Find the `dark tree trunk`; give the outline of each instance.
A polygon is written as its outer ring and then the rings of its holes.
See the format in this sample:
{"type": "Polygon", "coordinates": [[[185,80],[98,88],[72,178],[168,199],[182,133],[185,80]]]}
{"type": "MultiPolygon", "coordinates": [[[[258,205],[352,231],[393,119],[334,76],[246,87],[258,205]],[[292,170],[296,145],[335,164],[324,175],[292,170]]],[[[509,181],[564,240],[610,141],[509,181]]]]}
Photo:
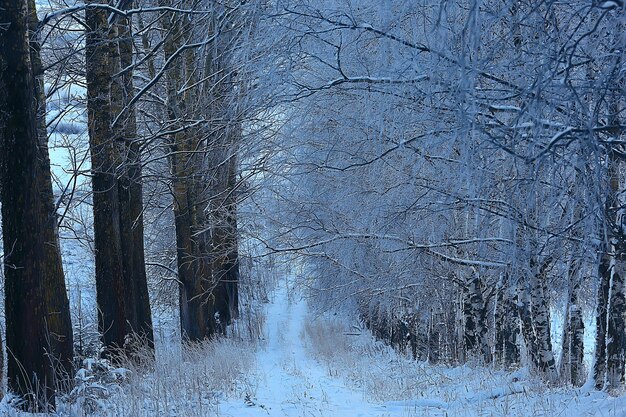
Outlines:
{"type": "MultiPolygon", "coordinates": [[[[570,383],[574,386],[579,386],[583,384],[585,376],[584,357],[584,324],[582,312],[578,304],[571,304],[569,314],[570,318],[569,349],[570,362],[569,366],[570,378],[570,383]]],[[[579,302],[577,298],[575,302],[579,302]]]]}
{"type": "Polygon", "coordinates": [[[556,382],[558,375],[558,371],[556,367],[556,360],[553,353],[550,326],[550,317],[549,302],[547,286],[547,270],[550,261],[546,260],[541,266],[538,271],[534,273],[534,279],[532,280],[531,291],[532,313],[533,325],[536,337],[538,351],[536,357],[536,367],[543,372],[549,382],[556,382]]]}
{"type": "Polygon", "coordinates": [[[213,260],[212,301],[209,307],[209,315],[216,318],[212,323],[212,330],[225,334],[226,328],[238,314],[238,296],[237,287],[239,279],[239,270],[237,228],[236,215],[236,160],[234,148],[237,138],[229,136],[233,133],[227,128],[223,133],[223,137],[217,138],[216,143],[211,145],[214,149],[212,157],[216,166],[213,170],[210,204],[211,224],[205,219],[201,224],[205,224],[211,228],[212,232],[208,238],[211,243],[208,254],[213,260]]]}
{"type": "Polygon", "coordinates": [[[226,184],[220,184],[218,195],[227,194],[227,198],[222,197],[218,199],[218,203],[213,205],[213,210],[215,221],[213,228],[212,245],[210,251],[213,260],[214,279],[212,293],[214,311],[209,311],[217,317],[215,330],[224,334],[227,325],[231,324],[235,309],[236,286],[238,279],[238,265],[235,211],[234,203],[229,203],[231,191],[226,184]]]}
{"type": "Polygon", "coordinates": [[[472,271],[473,275],[463,290],[463,313],[465,325],[463,331],[463,346],[466,356],[480,357],[484,362],[489,363],[491,359],[491,353],[487,339],[487,310],[482,291],[482,283],[479,275],[476,271],[472,271]]]}
{"type": "Polygon", "coordinates": [[[505,321],[504,332],[504,364],[509,367],[515,366],[520,364],[520,351],[518,339],[519,338],[520,326],[517,315],[510,313],[515,311],[515,304],[511,298],[507,297],[504,301],[504,305],[506,309],[506,313],[507,317],[505,321]]]}
{"type": "MultiPolygon", "coordinates": [[[[239,279],[239,267],[236,231],[236,203],[234,197],[234,168],[233,145],[236,139],[230,125],[217,124],[193,130],[182,128],[182,119],[234,120],[225,111],[228,107],[225,90],[228,81],[216,80],[212,75],[226,72],[219,65],[225,58],[216,41],[211,46],[205,65],[199,65],[194,49],[180,47],[193,36],[187,19],[178,14],[164,14],[160,20],[162,28],[168,35],[163,46],[165,58],[169,63],[166,75],[167,110],[171,128],[178,131],[168,138],[171,151],[169,158],[171,169],[177,244],[178,276],[180,283],[180,309],[181,329],[185,338],[192,341],[210,337],[217,333],[224,334],[228,325],[237,314],[238,306],[237,283],[239,279]],[[209,100],[201,95],[210,95],[209,100]]],[[[218,29],[210,25],[205,29],[212,33],[218,29]]],[[[161,0],[160,5],[170,5],[165,0],[161,0]]]]}
{"type": "MultiPolygon", "coordinates": [[[[115,350],[123,347],[128,333],[127,315],[125,307],[125,293],[121,241],[119,195],[115,169],[117,164],[111,126],[112,115],[111,108],[111,74],[113,62],[111,62],[111,43],[109,42],[108,13],[101,9],[87,9],[85,13],[88,30],[85,43],[86,51],[86,73],[88,104],[88,118],[92,171],[96,281],[99,327],[105,349],[104,356],[110,356],[115,350]]],[[[98,3],[94,0],[90,0],[89,3],[98,3]]]]}
{"type": "MultiPolygon", "coordinates": [[[[189,341],[198,341],[207,337],[215,326],[212,322],[210,312],[212,300],[210,299],[211,269],[210,260],[204,255],[207,245],[204,241],[204,234],[195,235],[198,229],[194,227],[198,217],[198,209],[195,204],[194,190],[191,181],[192,173],[190,169],[191,162],[187,137],[182,132],[174,136],[171,148],[172,152],[170,159],[173,181],[174,212],[177,246],[177,257],[178,267],[181,331],[183,338],[189,341]]],[[[174,114],[170,111],[170,118],[174,114]]]]}
{"type": "Polygon", "coordinates": [[[40,167],[38,174],[38,186],[42,194],[42,217],[44,221],[44,251],[46,270],[44,278],[44,294],[48,308],[46,320],[50,336],[50,359],[54,361],[56,373],[64,383],[60,383],[58,388],[67,390],[73,379],[74,370],[73,357],[73,336],[69,303],[62,263],[58,233],[56,210],[51,177],[48,147],[48,140],[45,117],[46,109],[43,68],[40,53],[41,48],[36,35],[38,20],[34,0],[28,0],[29,10],[30,50],[31,65],[33,70],[37,116],[38,144],[38,156],[40,167]]]}
{"type": "MultiPolygon", "coordinates": [[[[126,296],[125,301],[130,329],[139,336],[141,341],[153,349],[154,343],[145,261],[143,214],[143,198],[142,175],[140,147],[137,139],[136,116],[135,107],[126,108],[134,93],[132,58],[133,51],[131,21],[127,18],[118,16],[115,23],[115,37],[113,45],[117,48],[116,65],[123,74],[113,84],[112,102],[116,104],[113,118],[120,116],[116,126],[115,135],[117,139],[123,165],[118,182],[120,205],[120,216],[121,244],[123,256],[126,296]]],[[[132,2],[126,6],[133,6],[132,2]]]]}
{"type": "Polygon", "coordinates": [[[516,311],[516,305],[510,293],[506,287],[508,284],[507,280],[500,285],[496,294],[495,313],[495,355],[494,359],[497,365],[509,368],[519,365],[520,361],[520,354],[518,340],[520,324],[518,315],[510,313],[516,311]]]}
{"type": "MultiPolygon", "coordinates": [[[[179,287],[179,298],[181,333],[186,341],[199,341],[214,334],[218,327],[215,318],[215,297],[213,293],[213,260],[211,256],[210,229],[205,220],[206,198],[199,193],[208,186],[201,171],[204,167],[200,158],[194,154],[201,146],[190,130],[182,130],[169,137],[170,154],[169,160],[172,177],[172,188],[177,247],[177,256],[179,287]]],[[[175,56],[176,52],[188,34],[179,16],[166,14],[161,19],[161,26],[169,35],[164,44],[165,59],[173,59],[166,75],[167,111],[172,126],[179,127],[182,119],[187,116],[187,102],[193,95],[189,92],[186,97],[178,93],[183,84],[184,64],[183,55],[175,56]]],[[[162,0],[161,4],[167,6],[167,2],[162,0]]]]}
{"type": "Polygon", "coordinates": [[[42,198],[39,152],[35,87],[29,50],[28,27],[28,9],[26,0],[1,0],[0,5],[0,22],[8,22],[0,37],[0,126],[0,154],[5,156],[0,163],[0,172],[4,258],[6,326],[6,339],[8,354],[8,377],[9,389],[25,399],[28,408],[34,411],[40,411],[43,404],[54,405],[54,391],[55,385],[54,370],[48,355],[51,351],[46,321],[49,310],[46,300],[45,277],[47,273],[45,242],[46,238],[45,224],[48,220],[42,198]]]}
{"type": "Polygon", "coordinates": [[[228,310],[230,319],[235,319],[239,317],[238,296],[239,270],[238,237],[237,220],[237,199],[235,190],[237,186],[236,179],[236,172],[237,168],[236,159],[233,155],[229,164],[228,182],[227,184],[228,194],[226,202],[226,222],[227,228],[226,243],[227,253],[225,267],[225,281],[227,284],[228,310]]]}
{"type": "MultiPolygon", "coordinates": [[[[127,153],[126,135],[127,121],[125,112],[111,130],[112,135],[111,140],[114,144],[114,158],[119,164],[116,169],[115,175],[117,182],[119,205],[119,220],[121,257],[123,269],[125,314],[129,333],[137,328],[137,317],[134,303],[135,285],[133,278],[133,258],[132,221],[130,216],[129,193],[130,180],[126,163],[127,153]]],[[[110,47],[109,64],[112,69],[111,74],[119,74],[122,68],[120,53],[120,43],[119,31],[121,30],[118,17],[108,31],[110,47]]],[[[123,81],[121,76],[111,79],[110,90],[110,109],[112,121],[118,115],[122,114],[125,102],[123,81]]]]}
{"type": "Polygon", "coordinates": [[[424,327],[419,317],[415,314],[411,314],[408,320],[409,328],[409,332],[408,343],[411,350],[411,355],[414,360],[425,361],[424,336],[426,333],[424,327]]]}
{"type": "Polygon", "coordinates": [[[442,323],[439,317],[437,317],[441,315],[435,313],[431,310],[430,318],[430,322],[428,328],[428,352],[427,356],[428,362],[432,364],[436,364],[439,362],[441,354],[441,336],[440,331],[442,323]]]}
{"type": "MultiPolygon", "coordinates": [[[[191,341],[200,341],[207,335],[208,313],[205,291],[202,285],[202,281],[196,271],[199,261],[195,255],[193,249],[190,213],[190,206],[187,195],[187,189],[184,178],[174,178],[175,185],[174,200],[174,210],[177,246],[178,276],[180,282],[179,289],[179,294],[181,329],[182,334],[185,339],[191,341]]],[[[173,161],[175,172],[179,170],[179,163],[173,161]]],[[[205,272],[201,270],[197,272],[205,272]]]]}

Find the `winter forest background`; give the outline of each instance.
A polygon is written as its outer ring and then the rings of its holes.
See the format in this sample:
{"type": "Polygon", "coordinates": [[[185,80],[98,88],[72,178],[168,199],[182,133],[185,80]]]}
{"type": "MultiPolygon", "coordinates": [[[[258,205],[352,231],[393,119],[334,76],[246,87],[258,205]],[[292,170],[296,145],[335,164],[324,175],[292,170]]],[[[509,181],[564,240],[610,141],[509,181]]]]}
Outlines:
{"type": "Polygon", "coordinates": [[[626,114],[626,13],[623,1],[411,0],[0,0],[0,193],[3,245],[2,416],[39,412],[63,416],[283,415],[460,416],[626,416],[626,216],[626,114]]]}

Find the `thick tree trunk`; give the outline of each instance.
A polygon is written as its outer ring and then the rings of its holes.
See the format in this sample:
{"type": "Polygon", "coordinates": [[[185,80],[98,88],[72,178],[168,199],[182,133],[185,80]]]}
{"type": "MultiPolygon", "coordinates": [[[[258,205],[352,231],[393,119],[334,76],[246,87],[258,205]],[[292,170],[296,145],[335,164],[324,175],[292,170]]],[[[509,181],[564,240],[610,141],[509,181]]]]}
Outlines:
{"type": "MultiPolygon", "coordinates": [[[[126,135],[127,121],[125,112],[122,117],[111,129],[112,136],[111,140],[114,145],[114,160],[118,162],[115,175],[117,182],[119,205],[119,218],[120,240],[119,244],[121,249],[124,283],[124,293],[125,313],[129,333],[137,328],[137,317],[134,303],[135,285],[133,278],[133,257],[132,222],[130,215],[128,192],[130,181],[126,164],[127,152],[126,135]]],[[[120,73],[122,67],[120,54],[119,35],[120,28],[119,19],[115,19],[108,32],[110,47],[109,64],[112,68],[111,75],[120,73]]],[[[125,92],[122,77],[111,78],[110,97],[110,110],[112,120],[123,111],[125,100],[125,92]]]]}
{"type": "MultiPolygon", "coordinates": [[[[136,115],[135,106],[125,109],[134,94],[132,59],[133,49],[131,24],[129,18],[119,17],[115,21],[115,37],[113,45],[117,48],[115,67],[124,72],[112,85],[112,101],[114,105],[113,118],[120,116],[115,128],[115,132],[122,164],[122,171],[119,176],[118,185],[120,204],[120,225],[126,293],[127,316],[131,330],[150,348],[154,348],[154,342],[145,261],[143,214],[143,198],[142,175],[140,147],[137,138],[136,115]]],[[[131,6],[132,2],[126,6],[131,6]]]]}
{"type": "MultiPolygon", "coordinates": [[[[108,356],[124,346],[126,336],[129,332],[125,304],[124,269],[122,257],[118,185],[115,171],[117,164],[115,147],[111,125],[112,116],[111,107],[111,74],[113,62],[111,62],[111,47],[108,30],[108,13],[101,9],[87,9],[85,13],[88,30],[85,43],[86,51],[86,75],[88,103],[87,102],[92,172],[96,281],[99,327],[105,349],[104,356],[108,356]]],[[[98,3],[94,0],[90,0],[89,3],[98,3]]]]}
{"type": "Polygon", "coordinates": [[[48,308],[45,289],[47,272],[45,243],[46,237],[45,224],[48,220],[42,198],[39,150],[35,86],[29,50],[28,27],[28,9],[26,0],[2,0],[0,4],[0,22],[9,22],[0,36],[0,117],[0,155],[5,156],[0,163],[0,172],[5,283],[6,337],[8,356],[8,377],[9,389],[25,399],[27,408],[40,412],[45,403],[54,406],[55,375],[53,367],[47,355],[51,352],[49,333],[47,323],[48,308]]]}
{"type": "Polygon", "coordinates": [[[230,161],[224,161],[220,157],[220,164],[224,172],[215,175],[217,183],[214,191],[215,197],[212,203],[212,211],[214,220],[212,238],[211,255],[214,260],[213,264],[214,278],[213,283],[214,313],[218,319],[216,323],[216,330],[225,334],[226,326],[230,324],[236,311],[235,303],[236,289],[239,274],[238,267],[238,260],[236,228],[236,211],[235,200],[231,186],[231,174],[229,170],[234,168],[230,161]]]}
{"type": "Polygon", "coordinates": [[[38,147],[40,168],[38,181],[42,196],[43,209],[42,216],[45,221],[43,225],[45,242],[44,251],[46,269],[44,291],[48,308],[46,319],[50,335],[50,359],[55,362],[55,370],[60,378],[64,383],[59,385],[59,389],[68,389],[73,379],[74,370],[73,357],[73,331],[59,242],[56,211],[50,168],[46,122],[46,101],[44,87],[44,77],[40,51],[41,47],[36,36],[38,20],[34,0],[28,0],[29,14],[30,46],[30,55],[33,72],[37,113],[38,147]]]}
{"type": "MultiPolygon", "coordinates": [[[[172,187],[177,247],[177,258],[179,286],[179,300],[181,331],[183,338],[189,341],[199,341],[208,336],[211,317],[209,313],[211,275],[210,260],[201,252],[206,245],[203,233],[195,234],[200,231],[195,227],[199,217],[203,216],[203,209],[197,206],[196,188],[193,183],[195,165],[192,150],[193,146],[189,131],[179,131],[170,138],[170,155],[169,160],[172,177],[172,187]]],[[[167,111],[169,119],[173,126],[179,127],[180,121],[186,114],[186,102],[179,94],[179,90],[183,83],[183,57],[175,55],[183,40],[183,30],[179,17],[167,14],[161,18],[161,26],[169,35],[164,44],[164,52],[166,60],[173,59],[166,75],[167,111]]],[[[162,5],[169,5],[163,0],[162,5]]]]}
{"type": "Polygon", "coordinates": [[[211,282],[211,265],[205,254],[207,244],[203,242],[203,234],[193,236],[197,230],[194,226],[197,220],[198,210],[195,204],[193,188],[190,183],[192,174],[189,169],[191,164],[188,142],[188,138],[183,134],[176,134],[172,142],[170,161],[172,169],[173,179],[174,212],[176,233],[179,286],[179,294],[181,329],[184,339],[191,341],[199,341],[210,335],[215,325],[211,323],[210,308],[212,302],[210,298],[211,282]]]}
{"type": "MultiPolygon", "coordinates": [[[[169,65],[166,75],[168,117],[172,126],[181,130],[170,138],[170,163],[172,174],[175,219],[178,250],[177,256],[180,287],[180,312],[182,332],[188,340],[197,340],[225,332],[237,310],[238,259],[236,233],[236,209],[233,191],[230,187],[230,171],[235,169],[234,158],[227,159],[225,155],[231,155],[233,138],[230,127],[217,124],[195,130],[182,129],[182,119],[205,117],[211,120],[229,120],[223,108],[226,102],[222,93],[225,82],[211,77],[219,72],[207,72],[198,62],[193,48],[181,49],[182,44],[191,36],[187,20],[178,15],[163,15],[160,25],[168,35],[164,42],[164,53],[169,65]],[[209,96],[208,105],[197,107],[203,93],[209,96]],[[202,70],[206,72],[207,78],[203,80],[202,70]],[[196,88],[184,88],[190,85],[196,88]]],[[[220,52],[206,59],[219,67],[219,61],[224,59],[220,52]]],[[[212,45],[209,50],[218,49],[217,45],[212,45]]],[[[210,26],[206,30],[217,30],[210,26]]],[[[162,0],[161,5],[168,4],[162,0]]]]}

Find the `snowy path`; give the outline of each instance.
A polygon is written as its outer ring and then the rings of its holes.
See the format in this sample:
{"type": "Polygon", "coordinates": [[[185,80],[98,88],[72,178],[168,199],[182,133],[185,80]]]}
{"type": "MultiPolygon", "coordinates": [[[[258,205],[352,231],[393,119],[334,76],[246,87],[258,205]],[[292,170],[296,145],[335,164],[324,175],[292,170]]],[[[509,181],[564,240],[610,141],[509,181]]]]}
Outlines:
{"type": "MultiPolygon", "coordinates": [[[[517,372],[509,374],[486,369],[458,368],[438,368],[437,372],[444,372],[448,376],[428,388],[432,391],[411,400],[388,401],[383,404],[371,404],[360,391],[350,388],[340,379],[329,375],[326,366],[312,358],[303,331],[308,316],[306,303],[299,295],[289,291],[287,283],[282,282],[267,309],[265,334],[267,343],[257,351],[256,367],[250,376],[250,397],[227,400],[219,404],[217,416],[226,417],[417,417],[438,417],[449,416],[466,417],[489,416],[526,417],[532,416],[587,417],[626,417],[626,395],[615,398],[596,391],[588,392],[569,389],[557,389],[550,391],[535,387],[527,381],[510,382],[517,372]],[[445,398],[448,402],[442,401],[438,398],[445,398]]],[[[427,379],[429,374],[427,369],[422,375],[427,379]]]]}
{"type": "Polygon", "coordinates": [[[267,345],[259,351],[257,360],[258,386],[253,398],[246,405],[244,400],[225,402],[220,405],[219,415],[228,417],[283,416],[348,417],[407,416],[401,406],[392,411],[387,407],[368,403],[361,394],[348,388],[338,379],[329,376],[324,366],[308,356],[307,349],[302,339],[303,328],[307,315],[306,302],[297,295],[291,300],[285,283],[281,283],[275,294],[274,300],[268,307],[266,321],[267,345]]]}

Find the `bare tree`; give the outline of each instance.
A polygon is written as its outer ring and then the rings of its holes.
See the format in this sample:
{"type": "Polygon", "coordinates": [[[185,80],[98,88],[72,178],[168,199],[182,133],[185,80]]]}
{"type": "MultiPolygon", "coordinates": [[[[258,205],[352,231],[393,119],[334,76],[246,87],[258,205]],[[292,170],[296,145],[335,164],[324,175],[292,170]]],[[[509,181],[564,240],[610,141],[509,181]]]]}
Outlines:
{"type": "MultiPolygon", "coordinates": [[[[50,251],[46,249],[47,239],[51,239],[54,245],[58,238],[49,232],[51,213],[47,211],[46,190],[44,177],[51,174],[42,171],[44,165],[41,160],[36,88],[28,36],[29,16],[28,2],[24,1],[5,1],[0,4],[0,20],[3,24],[3,31],[0,42],[0,106],[3,110],[0,122],[0,135],[2,154],[0,182],[2,186],[2,218],[5,284],[5,302],[7,326],[8,378],[10,389],[22,397],[28,409],[34,411],[44,411],[48,405],[54,407],[55,371],[54,349],[59,346],[51,341],[48,323],[49,304],[59,299],[48,299],[46,275],[50,274],[57,277],[59,263],[48,264],[50,251]]],[[[61,335],[69,338],[69,333],[61,335]]]]}
{"type": "Polygon", "coordinates": [[[85,46],[88,122],[92,171],[93,204],[94,218],[94,239],[98,318],[99,327],[106,355],[111,355],[116,350],[124,347],[129,328],[124,277],[124,269],[120,223],[120,200],[117,173],[116,145],[113,140],[111,98],[111,86],[113,66],[112,53],[113,44],[109,40],[108,12],[100,8],[90,8],[85,11],[87,30],[85,46]]]}
{"type": "Polygon", "coordinates": [[[64,381],[70,384],[73,378],[74,370],[73,330],[71,321],[69,303],[61,256],[57,222],[57,214],[50,171],[50,162],[48,148],[48,138],[46,118],[46,100],[44,88],[44,78],[40,47],[37,37],[39,33],[37,13],[34,0],[29,0],[30,55],[35,85],[35,95],[37,110],[37,124],[39,159],[41,166],[39,172],[39,188],[42,193],[43,209],[42,218],[47,219],[44,223],[46,268],[44,291],[47,302],[48,311],[46,320],[49,332],[50,346],[49,359],[56,362],[55,368],[64,381]]]}

